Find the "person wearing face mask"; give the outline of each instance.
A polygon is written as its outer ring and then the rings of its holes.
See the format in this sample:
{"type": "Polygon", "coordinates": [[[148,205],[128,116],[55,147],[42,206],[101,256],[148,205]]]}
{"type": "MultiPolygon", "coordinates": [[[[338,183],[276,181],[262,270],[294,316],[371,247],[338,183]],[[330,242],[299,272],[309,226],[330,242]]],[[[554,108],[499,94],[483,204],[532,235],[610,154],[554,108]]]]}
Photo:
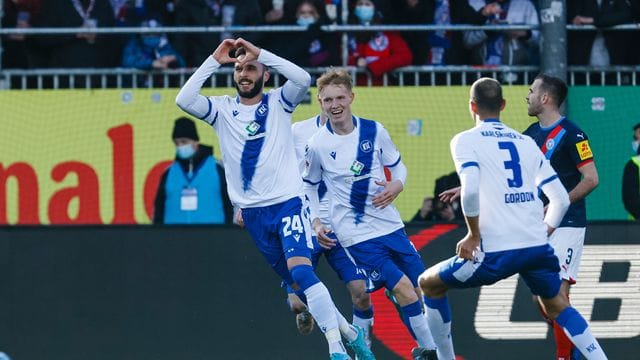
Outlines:
{"type": "Polygon", "coordinates": [[[632,218],[636,220],[640,220],[640,139],[640,122],[633,127],[633,134],[632,149],[635,155],[626,163],[623,173],[622,188],[622,199],[625,208],[632,218]]]}
{"type": "MultiPolygon", "coordinates": [[[[178,68],[185,67],[185,62],[182,57],[173,47],[169,42],[166,34],[154,33],[149,34],[136,34],[131,37],[124,49],[122,59],[122,66],[128,68],[134,68],[144,70],[178,68]]],[[[154,28],[162,25],[156,19],[152,18],[141,23],[141,27],[147,27],[154,28]]]]}
{"type": "MultiPolygon", "coordinates": [[[[383,85],[383,74],[398,68],[410,65],[413,59],[412,53],[404,39],[395,31],[368,31],[366,32],[358,32],[349,39],[349,56],[348,63],[366,71],[371,75],[371,81],[373,85],[383,85]]],[[[357,0],[352,12],[351,23],[366,26],[382,23],[383,18],[389,13],[385,11],[384,2],[375,3],[370,0],[357,0]]],[[[368,85],[368,78],[361,73],[357,78],[357,85],[368,85]]]]}
{"type": "Polygon", "coordinates": [[[199,138],[194,121],[182,116],[175,121],[172,138],[176,148],[176,156],[174,161],[163,174],[160,180],[155,200],[153,224],[231,224],[233,217],[233,208],[228,196],[223,165],[219,164],[213,156],[213,147],[199,144],[199,138]]]}

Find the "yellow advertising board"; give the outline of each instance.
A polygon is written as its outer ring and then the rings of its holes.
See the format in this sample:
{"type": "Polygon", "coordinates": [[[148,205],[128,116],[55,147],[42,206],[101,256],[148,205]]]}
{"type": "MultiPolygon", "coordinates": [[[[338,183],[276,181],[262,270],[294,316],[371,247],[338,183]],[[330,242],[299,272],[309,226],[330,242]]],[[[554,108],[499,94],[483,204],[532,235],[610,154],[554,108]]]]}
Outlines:
{"type": "MultiPolygon", "coordinates": [[[[0,136],[0,224],[114,224],[149,223],[159,176],[174,156],[175,148],[171,140],[173,120],[185,114],[173,103],[177,89],[145,90],[60,90],[0,91],[2,130],[0,136]]],[[[435,178],[454,170],[449,151],[449,141],[454,134],[473,125],[468,112],[468,87],[406,87],[400,88],[381,87],[377,88],[357,88],[353,108],[356,115],[382,122],[391,134],[410,173],[405,190],[395,202],[404,220],[409,221],[421,205],[423,197],[432,195],[435,178]]],[[[506,123],[521,131],[533,120],[526,115],[526,86],[504,88],[508,105],[502,116],[506,123]]],[[[220,158],[216,136],[207,123],[197,121],[201,143],[214,145],[216,158],[220,158]]],[[[294,113],[295,122],[317,114],[318,106],[314,99],[311,104],[301,104],[294,113]]],[[[233,93],[234,89],[204,89],[209,96],[233,93]]],[[[315,99],[315,88],[310,95],[315,99]]]]}

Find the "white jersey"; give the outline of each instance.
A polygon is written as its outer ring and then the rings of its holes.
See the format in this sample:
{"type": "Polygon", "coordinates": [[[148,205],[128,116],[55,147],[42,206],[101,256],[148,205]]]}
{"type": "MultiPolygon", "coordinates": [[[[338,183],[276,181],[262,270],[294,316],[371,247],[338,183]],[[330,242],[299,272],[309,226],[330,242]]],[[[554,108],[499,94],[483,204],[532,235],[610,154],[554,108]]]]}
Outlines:
{"type": "Polygon", "coordinates": [[[262,102],[254,105],[242,105],[238,97],[222,96],[205,97],[198,94],[203,82],[221,65],[210,56],[184,86],[176,99],[177,104],[184,110],[210,124],[218,134],[230,200],[239,208],[261,207],[280,203],[294,197],[303,196],[302,182],[293,145],[291,129],[291,119],[293,111],[308,89],[310,77],[304,70],[287,61],[263,49],[258,59],[262,63],[275,68],[289,79],[283,87],[273,89],[264,94],[262,102]]]}
{"type": "Polygon", "coordinates": [[[468,168],[475,166],[479,168],[479,203],[480,209],[479,222],[482,251],[491,252],[523,248],[547,244],[547,225],[543,222],[544,214],[542,201],[538,197],[538,189],[544,184],[557,178],[556,174],[549,162],[532,139],[508,127],[499,121],[487,119],[471,129],[458,134],[451,140],[451,151],[457,171],[461,174],[468,168]]]}
{"type": "MultiPolygon", "coordinates": [[[[305,169],[305,152],[308,141],[322,126],[319,115],[314,117],[298,122],[292,124],[293,140],[301,177],[305,169]]],[[[329,208],[329,196],[326,192],[326,187],[323,182],[318,190],[319,194],[319,205],[317,213],[322,223],[326,226],[330,228],[329,208]]]]}
{"type": "Polygon", "coordinates": [[[399,212],[392,204],[382,209],[372,206],[372,198],[384,189],[374,181],[385,181],[384,166],[392,167],[400,163],[400,155],[385,128],[378,122],[358,118],[354,116],[355,129],[349,135],[338,135],[333,132],[329,122],[323,127],[309,140],[306,157],[306,167],[303,180],[315,185],[324,180],[330,194],[330,217],[333,230],[343,246],[347,247],[371,239],[389,234],[404,227],[399,212]]]}

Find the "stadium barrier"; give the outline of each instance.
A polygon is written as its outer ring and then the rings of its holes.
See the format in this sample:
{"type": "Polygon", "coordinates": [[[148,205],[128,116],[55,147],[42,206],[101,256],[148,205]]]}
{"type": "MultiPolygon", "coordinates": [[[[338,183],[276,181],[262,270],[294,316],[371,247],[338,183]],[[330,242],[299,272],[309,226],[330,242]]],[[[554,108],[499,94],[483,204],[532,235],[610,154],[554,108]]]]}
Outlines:
{"type": "MultiPolygon", "coordinates": [[[[300,336],[285,302],[286,295],[278,279],[258,252],[246,231],[233,227],[193,227],[111,226],[107,227],[0,227],[0,349],[16,360],[27,359],[103,360],[112,359],[150,360],[179,359],[326,359],[326,343],[317,328],[311,336],[300,336]]],[[[578,284],[572,289],[572,302],[590,321],[594,333],[611,359],[630,359],[640,346],[640,278],[640,224],[623,222],[593,222],[589,224],[578,284]]],[[[514,277],[481,290],[452,291],[449,295],[454,319],[453,334],[457,354],[464,360],[491,359],[511,359],[536,360],[553,358],[553,335],[533,304],[530,293],[521,280],[514,277]]],[[[372,295],[375,311],[373,351],[380,360],[406,359],[414,343],[381,290],[372,295]]],[[[463,224],[430,224],[422,227],[410,226],[406,229],[427,267],[451,256],[457,242],[466,232],[463,224]]],[[[350,319],[351,307],[349,293],[322,260],[319,267],[319,275],[327,284],[340,310],[350,319]]]]}

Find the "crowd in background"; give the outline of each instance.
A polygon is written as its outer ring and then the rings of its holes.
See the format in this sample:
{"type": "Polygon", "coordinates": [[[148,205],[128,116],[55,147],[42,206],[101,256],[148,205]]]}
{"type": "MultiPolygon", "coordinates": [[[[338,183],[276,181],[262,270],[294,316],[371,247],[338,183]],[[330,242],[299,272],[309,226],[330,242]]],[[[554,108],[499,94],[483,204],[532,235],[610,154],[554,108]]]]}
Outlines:
{"type": "MultiPolygon", "coordinates": [[[[69,35],[8,35],[3,37],[2,68],[101,68],[122,67],[148,70],[199,66],[221,40],[230,37],[242,36],[260,46],[271,50],[304,67],[342,65],[341,33],[321,31],[321,25],[342,24],[341,0],[3,0],[4,12],[2,28],[110,27],[125,26],[225,26],[300,25],[309,28],[304,32],[189,33],[113,35],[84,33],[69,35]]],[[[477,31],[380,31],[350,32],[348,44],[348,64],[366,69],[377,84],[383,74],[399,67],[410,65],[538,65],[540,32],[536,30],[477,31]]],[[[350,0],[348,6],[347,24],[371,25],[384,24],[442,25],[453,24],[516,24],[539,25],[540,9],[537,0],[350,0]]],[[[627,46],[640,36],[640,31],[594,31],[569,31],[568,44],[568,65],[640,65],[640,49],[627,46]]],[[[594,25],[599,28],[640,22],[640,0],[567,0],[567,24],[594,25]]]]}

